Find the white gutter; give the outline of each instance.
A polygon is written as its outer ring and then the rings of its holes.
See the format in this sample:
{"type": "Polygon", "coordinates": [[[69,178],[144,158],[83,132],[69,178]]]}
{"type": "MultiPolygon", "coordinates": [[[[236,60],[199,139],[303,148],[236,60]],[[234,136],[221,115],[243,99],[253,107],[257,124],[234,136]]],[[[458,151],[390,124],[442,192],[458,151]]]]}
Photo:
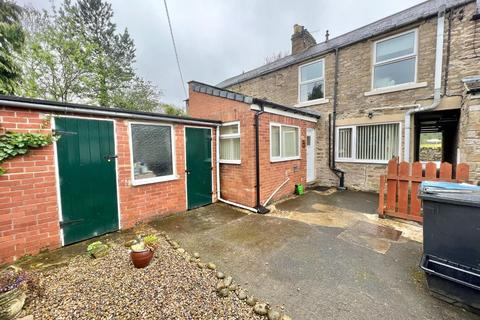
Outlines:
{"type": "Polygon", "coordinates": [[[441,85],[443,57],[443,42],[444,34],[445,12],[445,5],[442,5],[438,13],[437,24],[437,32],[435,55],[434,87],[434,99],[432,104],[428,106],[420,106],[414,109],[407,111],[405,115],[405,130],[404,134],[405,138],[404,155],[404,159],[402,160],[409,162],[410,160],[410,150],[411,128],[411,115],[415,113],[420,112],[432,110],[436,108],[440,104],[441,96],[441,85]]]}
{"type": "Polygon", "coordinates": [[[247,210],[257,213],[258,212],[256,209],[240,204],[227,200],[221,198],[220,185],[220,162],[219,141],[219,126],[217,126],[216,135],[216,175],[217,195],[217,200],[228,204],[234,206],[247,210]]]}
{"type": "Polygon", "coordinates": [[[147,120],[193,124],[211,126],[218,126],[218,123],[205,122],[197,120],[174,118],[158,116],[153,116],[129,113],[118,111],[108,111],[109,109],[102,110],[78,108],[79,107],[67,107],[25,102],[20,101],[0,100],[0,106],[23,108],[56,112],[67,113],[85,114],[92,115],[97,115],[113,117],[147,120]]]}

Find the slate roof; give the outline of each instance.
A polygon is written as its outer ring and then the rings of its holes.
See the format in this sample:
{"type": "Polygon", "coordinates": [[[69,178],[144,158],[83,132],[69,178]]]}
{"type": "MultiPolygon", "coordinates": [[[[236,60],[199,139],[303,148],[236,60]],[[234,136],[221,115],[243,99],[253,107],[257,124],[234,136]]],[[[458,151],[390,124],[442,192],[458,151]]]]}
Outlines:
{"type": "Polygon", "coordinates": [[[154,112],[137,111],[119,108],[109,107],[102,107],[83,104],[71,103],[39,99],[9,95],[0,95],[0,107],[2,106],[2,102],[17,102],[26,104],[24,108],[28,108],[28,104],[34,105],[38,105],[39,110],[40,108],[49,106],[62,107],[65,112],[75,112],[75,110],[85,110],[86,112],[91,111],[93,115],[95,111],[99,111],[109,113],[111,113],[114,118],[120,114],[125,116],[132,115],[146,116],[152,118],[157,118],[164,121],[188,122],[192,121],[197,122],[209,123],[213,125],[221,124],[221,121],[212,120],[200,118],[196,118],[184,116],[177,116],[154,112]]]}
{"type": "Polygon", "coordinates": [[[257,77],[289,66],[324,54],[337,48],[344,47],[369,38],[427,18],[436,15],[440,7],[445,3],[446,9],[457,7],[475,1],[473,0],[429,0],[387,17],[347,33],[331,39],[327,42],[319,43],[305,51],[294,55],[290,55],[270,63],[236,76],[227,79],[217,84],[217,87],[225,88],[257,77]]]}
{"type": "Polygon", "coordinates": [[[193,91],[196,92],[203,93],[228,99],[246,103],[247,104],[260,104],[280,110],[296,114],[317,118],[317,119],[321,117],[320,113],[312,110],[296,108],[283,105],[277,103],[262,99],[256,98],[239,93],[203,83],[196,81],[190,81],[189,83],[193,91]]]}

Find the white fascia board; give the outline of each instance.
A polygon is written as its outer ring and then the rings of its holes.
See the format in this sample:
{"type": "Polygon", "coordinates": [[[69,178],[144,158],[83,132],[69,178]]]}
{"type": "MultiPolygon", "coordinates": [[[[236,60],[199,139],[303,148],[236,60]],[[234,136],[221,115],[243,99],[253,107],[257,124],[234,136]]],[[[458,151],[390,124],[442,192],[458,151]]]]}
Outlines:
{"type": "MultiPolygon", "coordinates": [[[[314,117],[311,117],[282,110],[266,106],[263,107],[264,112],[283,116],[292,118],[306,121],[316,123],[318,122],[318,119],[314,117]]],[[[260,111],[261,109],[258,105],[254,104],[251,104],[250,108],[251,110],[260,111]]]]}

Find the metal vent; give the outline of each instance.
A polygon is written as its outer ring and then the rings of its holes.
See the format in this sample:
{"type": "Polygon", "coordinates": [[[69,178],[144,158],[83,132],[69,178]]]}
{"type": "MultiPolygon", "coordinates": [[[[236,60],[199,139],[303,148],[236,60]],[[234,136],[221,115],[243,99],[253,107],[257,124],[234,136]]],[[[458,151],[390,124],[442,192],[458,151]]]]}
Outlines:
{"type": "Polygon", "coordinates": [[[473,76],[467,77],[461,80],[463,81],[468,93],[473,93],[480,92],[480,75],[478,76],[473,76]]]}

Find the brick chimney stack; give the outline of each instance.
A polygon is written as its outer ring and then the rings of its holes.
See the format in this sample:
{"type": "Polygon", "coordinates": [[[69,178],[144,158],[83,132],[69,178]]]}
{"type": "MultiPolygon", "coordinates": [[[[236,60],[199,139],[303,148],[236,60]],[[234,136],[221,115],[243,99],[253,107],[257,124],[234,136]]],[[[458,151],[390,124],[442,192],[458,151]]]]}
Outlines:
{"type": "Polygon", "coordinates": [[[296,24],[293,26],[294,32],[291,38],[292,48],[292,54],[296,54],[302,52],[315,45],[316,41],[314,37],[309,33],[307,29],[300,25],[296,24]]]}

